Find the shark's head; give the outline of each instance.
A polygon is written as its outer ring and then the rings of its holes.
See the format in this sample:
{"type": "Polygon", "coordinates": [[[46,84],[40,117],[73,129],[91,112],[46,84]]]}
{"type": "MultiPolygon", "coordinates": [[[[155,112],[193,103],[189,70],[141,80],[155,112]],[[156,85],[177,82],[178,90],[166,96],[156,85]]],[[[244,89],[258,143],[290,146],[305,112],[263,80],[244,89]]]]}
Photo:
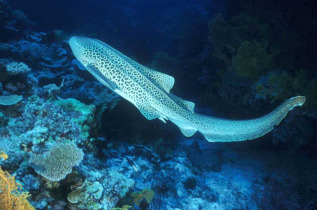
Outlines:
{"type": "Polygon", "coordinates": [[[87,66],[88,64],[92,64],[98,61],[98,53],[95,51],[98,51],[98,44],[97,40],[89,38],[76,36],[74,36],[69,39],[69,44],[71,48],[73,53],[78,60],[83,66],[87,66]]]}

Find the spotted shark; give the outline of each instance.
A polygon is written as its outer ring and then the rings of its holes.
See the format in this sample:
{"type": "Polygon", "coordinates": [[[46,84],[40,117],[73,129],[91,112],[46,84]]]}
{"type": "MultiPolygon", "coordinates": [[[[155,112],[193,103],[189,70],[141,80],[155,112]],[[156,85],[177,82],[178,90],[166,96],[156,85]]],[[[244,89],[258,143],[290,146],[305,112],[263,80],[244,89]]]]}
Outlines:
{"type": "Polygon", "coordinates": [[[198,131],[210,142],[225,142],[251,140],[262,136],[271,131],[294,107],[303,105],[305,101],[305,96],[298,96],[288,99],[274,110],[266,115],[258,118],[245,120],[232,120],[213,117],[200,114],[194,112],[195,103],[181,99],[170,92],[174,84],[174,78],[166,74],[153,70],[142,65],[131,59],[115,49],[99,40],[85,37],[74,36],[69,39],[70,46],[74,55],[83,66],[99,81],[108,88],[130,102],[139,109],[143,116],[149,120],[158,119],[164,122],[169,120],[178,126],[181,132],[187,137],[191,137],[198,131]]]}

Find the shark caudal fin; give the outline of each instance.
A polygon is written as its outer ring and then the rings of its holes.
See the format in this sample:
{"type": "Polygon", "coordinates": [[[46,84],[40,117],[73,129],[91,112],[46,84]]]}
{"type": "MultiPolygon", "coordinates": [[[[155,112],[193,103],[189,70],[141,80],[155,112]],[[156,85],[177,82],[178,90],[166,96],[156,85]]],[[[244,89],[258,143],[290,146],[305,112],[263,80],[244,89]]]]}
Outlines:
{"type": "Polygon", "coordinates": [[[200,118],[206,122],[203,123],[212,123],[206,127],[200,130],[199,130],[206,139],[211,142],[222,142],[241,141],[254,139],[262,136],[273,130],[274,126],[276,126],[286,117],[287,113],[293,109],[294,107],[303,105],[306,100],[304,96],[297,96],[287,100],[274,110],[270,113],[262,117],[254,119],[248,120],[230,120],[214,118],[209,119],[209,117],[201,115],[200,118]]]}

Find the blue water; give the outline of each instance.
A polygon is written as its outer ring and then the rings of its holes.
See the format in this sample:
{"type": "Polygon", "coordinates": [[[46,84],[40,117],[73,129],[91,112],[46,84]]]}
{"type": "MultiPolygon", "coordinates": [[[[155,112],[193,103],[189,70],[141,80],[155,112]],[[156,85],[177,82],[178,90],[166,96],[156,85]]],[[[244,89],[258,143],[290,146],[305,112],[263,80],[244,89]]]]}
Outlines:
{"type": "MultiPolygon", "coordinates": [[[[154,210],[165,209],[207,210],[212,209],[315,209],[317,200],[317,149],[315,129],[317,125],[317,78],[316,74],[317,30],[316,2],[312,0],[294,1],[284,1],[180,0],[125,0],[111,1],[67,0],[45,1],[1,0],[0,8],[0,172],[8,171],[22,187],[19,192],[29,192],[28,202],[36,209],[150,209],[154,210]],[[103,41],[137,62],[149,68],[174,77],[175,83],[171,93],[195,103],[195,111],[209,116],[239,120],[255,118],[267,114],[287,99],[299,95],[307,96],[304,106],[294,108],[272,132],[254,140],[239,142],[208,142],[199,132],[188,138],[182,135],[178,127],[169,121],[165,123],[157,119],[147,120],[135,106],[96,80],[75,57],[67,41],[73,36],[81,36],[93,38],[103,41]]],[[[2,189],[6,189],[6,177],[0,176],[0,209],[13,209],[3,205],[9,199],[2,189]]],[[[17,192],[13,191],[8,194],[14,198],[17,192]]]]}

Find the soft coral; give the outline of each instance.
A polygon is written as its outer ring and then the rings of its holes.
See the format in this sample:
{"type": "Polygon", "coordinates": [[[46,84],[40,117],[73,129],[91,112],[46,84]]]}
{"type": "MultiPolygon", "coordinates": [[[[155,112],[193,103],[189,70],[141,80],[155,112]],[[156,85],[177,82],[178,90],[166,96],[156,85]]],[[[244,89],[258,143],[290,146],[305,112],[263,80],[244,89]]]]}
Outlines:
{"type": "MultiPolygon", "coordinates": [[[[32,210],[36,209],[27,201],[27,196],[28,198],[29,194],[25,192],[20,192],[22,188],[21,184],[20,184],[15,181],[15,177],[12,177],[8,172],[4,171],[3,171],[0,166],[0,209],[7,210],[32,210]]],[[[0,152],[0,157],[7,159],[7,156],[3,153],[0,152]]]]}

